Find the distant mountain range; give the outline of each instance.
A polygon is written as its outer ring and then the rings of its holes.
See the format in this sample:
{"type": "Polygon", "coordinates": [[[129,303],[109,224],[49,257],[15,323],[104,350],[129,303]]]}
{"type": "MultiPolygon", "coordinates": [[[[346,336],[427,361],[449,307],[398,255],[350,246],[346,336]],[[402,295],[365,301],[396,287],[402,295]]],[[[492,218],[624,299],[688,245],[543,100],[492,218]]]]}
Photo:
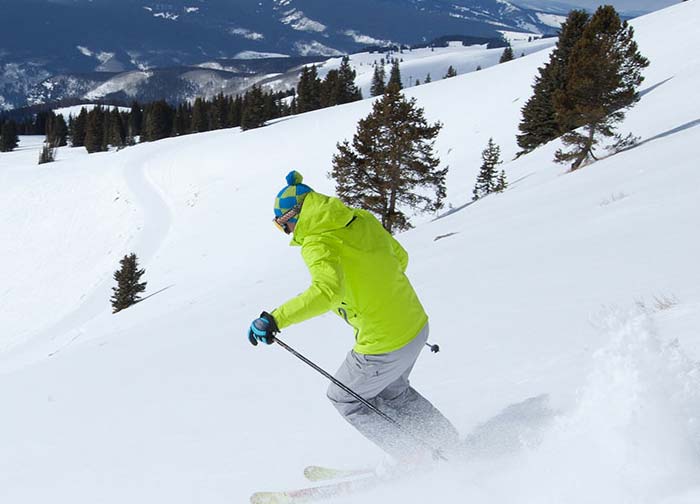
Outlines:
{"type": "Polygon", "coordinates": [[[489,38],[500,37],[502,31],[553,33],[565,13],[561,8],[522,7],[503,0],[124,0],[0,0],[0,110],[67,98],[114,97],[129,98],[164,97],[174,100],[219,90],[232,93],[269,73],[283,72],[308,60],[282,59],[289,56],[313,59],[357,51],[369,45],[412,44],[429,41],[444,35],[466,35],[489,38]],[[274,57],[271,63],[246,63],[241,60],[274,57]]]}

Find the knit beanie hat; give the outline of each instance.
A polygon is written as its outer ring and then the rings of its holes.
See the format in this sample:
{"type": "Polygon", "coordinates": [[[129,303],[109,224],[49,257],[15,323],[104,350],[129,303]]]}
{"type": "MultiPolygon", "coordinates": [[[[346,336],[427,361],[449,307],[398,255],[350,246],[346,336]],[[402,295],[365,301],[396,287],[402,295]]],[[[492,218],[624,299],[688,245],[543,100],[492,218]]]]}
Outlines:
{"type": "MultiPolygon", "coordinates": [[[[278,194],[275,200],[274,212],[276,217],[280,217],[297,205],[301,205],[307,194],[314,191],[308,186],[302,183],[303,177],[298,171],[292,171],[287,174],[286,178],[287,186],[282,189],[278,194]]],[[[295,216],[286,222],[296,223],[299,217],[295,216]]]]}

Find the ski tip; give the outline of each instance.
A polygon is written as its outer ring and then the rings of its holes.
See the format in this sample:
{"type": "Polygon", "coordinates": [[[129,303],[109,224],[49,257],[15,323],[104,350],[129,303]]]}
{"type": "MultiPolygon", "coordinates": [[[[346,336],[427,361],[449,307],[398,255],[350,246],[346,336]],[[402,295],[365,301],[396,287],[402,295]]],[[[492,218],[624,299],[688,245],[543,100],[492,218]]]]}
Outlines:
{"type": "Polygon", "coordinates": [[[325,479],[330,476],[331,476],[335,473],[328,469],[318,466],[312,466],[314,465],[305,467],[303,473],[305,478],[310,481],[319,481],[325,479]]]}
{"type": "Polygon", "coordinates": [[[288,504],[292,503],[292,499],[283,493],[277,492],[257,492],[250,496],[250,504],[288,504]]]}

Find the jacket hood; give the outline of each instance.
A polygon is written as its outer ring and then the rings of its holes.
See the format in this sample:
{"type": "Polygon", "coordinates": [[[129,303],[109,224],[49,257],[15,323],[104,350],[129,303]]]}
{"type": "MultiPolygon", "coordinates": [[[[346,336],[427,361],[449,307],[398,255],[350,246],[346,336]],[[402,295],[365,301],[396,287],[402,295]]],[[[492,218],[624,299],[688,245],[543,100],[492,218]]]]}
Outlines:
{"type": "Polygon", "coordinates": [[[320,193],[312,192],[306,196],[294,231],[294,235],[290,245],[296,246],[300,246],[308,236],[315,235],[345,227],[354,217],[354,212],[337,198],[326,196],[320,193]]]}

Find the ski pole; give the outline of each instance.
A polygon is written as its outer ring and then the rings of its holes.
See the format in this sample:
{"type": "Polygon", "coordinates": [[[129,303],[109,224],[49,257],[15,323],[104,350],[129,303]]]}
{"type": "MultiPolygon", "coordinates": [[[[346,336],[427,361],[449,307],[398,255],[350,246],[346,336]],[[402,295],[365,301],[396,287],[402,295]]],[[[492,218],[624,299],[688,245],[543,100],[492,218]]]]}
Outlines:
{"type": "Polygon", "coordinates": [[[436,353],[440,352],[440,348],[438,344],[431,344],[428,342],[426,342],[425,345],[430,348],[431,352],[436,353]]]}
{"type": "Polygon", "coordinates": [[[314,369],[344,391],[359,401],[365,406],[385,420],[394,425],[402,432],[410,436],[428,449],[430,449],[435,460],[447,460],[440,450],[434,447],[427,442],[403,428],[399,422],[379,409],[333,376],[304,356],[295,350],[275,336],[274,341],[283,348],[314,369]]]}

